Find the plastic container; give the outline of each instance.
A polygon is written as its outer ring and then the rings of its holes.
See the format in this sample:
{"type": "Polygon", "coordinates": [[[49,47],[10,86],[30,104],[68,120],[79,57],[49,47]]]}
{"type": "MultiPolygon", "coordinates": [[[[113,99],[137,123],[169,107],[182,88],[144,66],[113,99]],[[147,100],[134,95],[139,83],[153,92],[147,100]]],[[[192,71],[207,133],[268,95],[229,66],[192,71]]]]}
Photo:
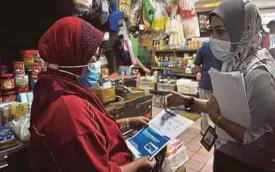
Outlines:
{"type": "Polygon", "coordinates": [[[194,81],[186,79],[179,79],[177,82],[177,91],[184,94],[193,95],[197,95],[198,91],[198,82],[196,81],[194,81]]]}
{"type": "Polygon", "coordinates": [[[0,65],[0,73],[1,75],[6,74],[7,74],[7,66],[5,65],[0,65]]]}
{"type": "Polygon", "coordinates": [[[171,90],[176,91],[176,84],[172,84],[162,83],[158,83],[157,86],[157,90],[160,91],[167,91],[171,90]]]}
{"type": "Polygon", "coordinates": [[[14,75],[15,77],[20,76],[24,76],[25,74],[24,62],[22,61],[17,61],[13,63],[14,73],[14,75]]]}
{"type": "Polygon", "coordinates": [[[22,53],[24,64],[26,70],[31,70],[33,64],[37,55],[39,54],[38,50],[26,50],[22,51],[22,53]]]}
{"type": "Polygon", "coordinates": [[[13,74],[4,74],[0,76],[0,85],[1,91],[7,91],[15,89],[15,82],[13,74]]]}

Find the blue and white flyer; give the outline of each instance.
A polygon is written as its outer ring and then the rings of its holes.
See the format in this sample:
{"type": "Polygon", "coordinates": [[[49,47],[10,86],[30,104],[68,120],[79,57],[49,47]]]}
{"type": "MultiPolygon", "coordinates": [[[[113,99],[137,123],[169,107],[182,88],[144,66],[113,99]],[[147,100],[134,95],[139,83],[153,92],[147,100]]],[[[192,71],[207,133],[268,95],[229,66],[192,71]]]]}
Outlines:
{"type": "Polygon", "coordinates": [[[145,156],[153,157],[159,153],[170,141],[176,138],[186,130],[193,122],[193,121],[179,115],[174,112],[168,113],[164,110],[163,110],[154,118],[149,122],[149,127],[143,129],[137,133],[137,134],[126,141],[129,148],[135,156],[135,158],[137,158],[145,156]]]}

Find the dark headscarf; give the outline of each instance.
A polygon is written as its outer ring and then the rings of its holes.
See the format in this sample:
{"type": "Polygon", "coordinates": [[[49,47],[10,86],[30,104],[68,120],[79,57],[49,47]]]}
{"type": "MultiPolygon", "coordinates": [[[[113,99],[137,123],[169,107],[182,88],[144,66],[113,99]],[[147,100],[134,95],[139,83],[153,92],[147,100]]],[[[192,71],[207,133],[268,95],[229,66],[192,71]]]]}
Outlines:
{"type": "Polygon", "coordinates": [[[252,60],[255,56],[260,48],[262,40],[260,33],[262,25],[262,22],[259,10],[257,6],[253,1],[249,0],[224,0],[216,9],[211,15],[211,16],[215,15],[219,17],[224,23],[230,38],[231,43],[233,43],[232,46],[234,52],[234,56],[232,58],[229,62],[223,64],[223,71],[245,71],[248,65],[252,60]]]}
{"type": "MultiPolygon", "coordinates": [[[[90,59],[95,53],[103,39],[103,33],[94,28],[92,25],[76,17],[67,17],[57,21],[42,37],[39,43],[39,52],[42,59],[46,62],[63,66],[67,66],[86,65],[90,59]]],[[[103,106],[95,95],[88,89],[77,82],[76,78],[69,75],[65,75],[58,71],[53,70],[49,70],[40,74],[39,79],[34,90],[34,99],[32,107],[32,118],[31,122],[36,119],[47,105],[57,100],[61,95],[75,95],[87,100],[100,110],[105,113],[103,106]]],[[[75,69],[67,70],[79,76],[82,72],[82,68],[75,69]]]]}

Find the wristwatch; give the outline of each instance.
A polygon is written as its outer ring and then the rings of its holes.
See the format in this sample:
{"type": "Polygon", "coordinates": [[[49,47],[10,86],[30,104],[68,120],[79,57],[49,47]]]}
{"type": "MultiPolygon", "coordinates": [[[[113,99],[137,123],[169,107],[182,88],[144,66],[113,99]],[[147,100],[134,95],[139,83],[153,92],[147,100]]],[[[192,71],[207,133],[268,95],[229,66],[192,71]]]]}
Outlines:
{"type": "Polygon", "coordinates": [[[192,106],[194,105],[195,101],[194,97],[189,97],[187,98],[187,102],[185,106],[187,108],[193,107],[192,106]]]}

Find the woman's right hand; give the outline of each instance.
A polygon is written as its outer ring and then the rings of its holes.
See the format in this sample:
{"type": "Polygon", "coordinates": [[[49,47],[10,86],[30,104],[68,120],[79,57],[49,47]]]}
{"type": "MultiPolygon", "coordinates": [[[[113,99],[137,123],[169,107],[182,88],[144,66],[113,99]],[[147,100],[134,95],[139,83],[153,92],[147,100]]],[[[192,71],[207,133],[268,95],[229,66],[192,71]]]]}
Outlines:
{"type": "Polygon", "coordinates": [[[152,171],[156,165],[157,162],[156,161],[154,157],[151,161],[149,158],[150,157],[144,157],[137,159],[135,162],[138,168],[137,167],[138,171],[152,171]]]}
{"type": "Polygon", "coordinates": [[[151,172],[153,170],[157,163],[155,158],[154,158],[151,160],[149,160],[149,157],[144,157],[140,158],[135,161],[131,162],[131,163],[120,167],[122,171],[123,172],[151,172]]]}
{"type": "Polygon", "coordinates": [[[134,162],[136,162],[138,166],[138,169],[146,170],[150,171],[153,170],[157,163],[156,159],[154,157],[151,161],[149,158],[150,157],[143,157],[138,159],[134,162]]]}
{"type": "Polygon", "coordinates": [[[188,104],[190,99],[190,97],[188,96],[186,96],[178,92],[172,91],[170,91],[170,94],[165,97],[165,105],[168,107],[174,107],[188,104]]]}

